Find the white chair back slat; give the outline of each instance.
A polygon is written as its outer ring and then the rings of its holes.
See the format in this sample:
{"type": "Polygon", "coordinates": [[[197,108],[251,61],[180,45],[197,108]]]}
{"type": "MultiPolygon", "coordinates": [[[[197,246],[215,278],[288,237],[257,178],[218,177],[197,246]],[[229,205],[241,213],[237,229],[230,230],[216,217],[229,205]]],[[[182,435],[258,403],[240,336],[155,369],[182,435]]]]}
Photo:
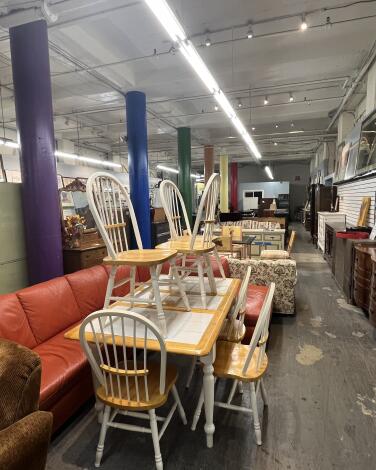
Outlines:
{"type": "Polygon", "coordinates": [[[169,224],[170,233],[173,240],[184,235],[184,229],[191,236],[191,230],[188,216],[183,198],[177,186],[171,180],[163,180],[159,189],[161,202],[164,209],[167,220],[169,224]],[[185,229],[182,223],[182,216],[184,221],[185,229]]]}
{"type": "Polygon", "coordinates": [[[220,175],[214,173],[209,179],[206,185],[197,211],[197,215],[191,239],[191,249],[193,247],[200,228],[200,225],[203,218],[204,224],[204,228],[202,240],[203,240],[203,245],[208,244],[212,242],[216,211],[217,202],[218,202],[220,182],[220,175]]]}
{"type": "Polygon", "coordinates": [[[105,172],[97,172],[90,176],[87,183],[87,195],[89,206],[99,231],[106,245],[109,255],[114,259],[118,253],[129,250],[129,241],[127,237],[127,223],[124,213],[126,209],[128,210],[131,224],[136,241],[138,249],[142,249],[142,243],[135,213],[130,197],[127,190],[117,178],[105,172]]]}
{"type": "Polygon", "coordinates": [[[240,287],[235,306],[231,314],[230,319],[232,321],[238,320],[237,330],[237,334],[240,334],[242,328],[244,323],[245,313],[247,298],[247,292],[251,274],[252,268],[251,266],[248,266],[245,276],[240,287]]]}
{"type": "Polygon", "coordinates": [[[81,345],[100,384],[104,389],[108,399],[124,402],[136,401],[137,403],[144,402],[149,402],[148,365],[148,354],[147,343],[148,339],[155,339],[159,342],[160,350],[160,366],[159,389],[161,394],[165,393],[166,363],[167,356],[164,339],[158,328],[144,316],[133,312],[119,312],[114,309],[95,312],[86,317],[80,328],[80,339],[81,345]],[[140,344],[143,345],[142,363],[137,361],[137,345],[140,350],[140,344]],[[131,363],[127,357],[127,349],[132,351],[133,359],[131,363]],[[94,355],[90,343],[95,343],[97,354],[94,355]]]}
{"type": "Polygon", "coordinates": [[[257,347],[261,339],[263,340],[261,345],[259,349],[259,353],[257,363],[257,368],[258,370],[263,361],[265,352],[267,335],[268,335],[269,325],[272,305],[275,288],[275,284],[271,282],[265,299],[252,336],[249,346],[249,351],[246,358],[243,368],[242,373],[246,374],[248,368],[257,347]]]}

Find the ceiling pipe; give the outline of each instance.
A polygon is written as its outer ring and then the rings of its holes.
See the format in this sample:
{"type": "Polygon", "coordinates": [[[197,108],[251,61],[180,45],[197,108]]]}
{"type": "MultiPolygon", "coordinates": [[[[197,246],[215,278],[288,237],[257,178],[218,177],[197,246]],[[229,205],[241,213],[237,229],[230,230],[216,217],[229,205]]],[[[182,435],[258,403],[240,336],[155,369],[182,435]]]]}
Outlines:
{"type": "Polygon", "coordinates": [[[371,50],[369,57],[364,65],[361,69],[358,75],[351,85],[347,92],[343,98],[339,106],[330,123],[327,128],[327,131],[331,131],[330,130],[336,122],[340,114],[348,101],[354,93],[356,89],[365,76],[369,69],[375,61],[376,57],[376,41],[371,50]]]}

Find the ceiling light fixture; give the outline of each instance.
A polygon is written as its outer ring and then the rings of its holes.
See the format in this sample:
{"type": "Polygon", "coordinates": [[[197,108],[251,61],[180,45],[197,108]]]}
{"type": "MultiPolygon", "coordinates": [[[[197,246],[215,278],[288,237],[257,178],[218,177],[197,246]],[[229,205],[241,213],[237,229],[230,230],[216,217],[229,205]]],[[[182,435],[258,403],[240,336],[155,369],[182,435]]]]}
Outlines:
{"type": "Polygon", "coordinates": [[[240,99],[238,101],[238,106],[237,104],[238,108],[242,108],[243,105],[240,99]]]}
{"type": "Polygon", "coordinates": [[[208,35],[205,40],[205,45],[206,47],[210,47],[212,44],[211,40],[209,35],[208,35]]]}
{"type": "Polygon", "coordinates": [[[302,31],[306,31],[308,27],[308,25],[306,21],[306,16],[304,13],[302,16],[302,20],[300,26],[300,30],[302,31]]]}
{"type": "Polygon", "coordinates": [[[290,91],[289,98],[289,102],[293,102],[294,101],[294,97],[292,93],[290,91]]]}
{"type": "Polygon", "coordinates": [[[278,129],[279,125],[277,124],[276,123],[275,128],[278,129]]]}
{"type": "Polygon", "coordinates": [[[183,28],[173,12],[165,0],[145,0],[146,3],[157,18],[166,30],[170,37],[177,45],[179,50],[194,70],[209,91],[214,97],[219,105],[232,122],[233,126],[237,129],[247,146],[250,152],[258,159],[262,158],[261,154],[252,138],[243,125],[237,116],[235,111],[204,62],[193,44],[188,38],[183,28]]]}
{"type": "Polygon", "coordinates": [[[294,123],[292,122],[291,121],[290,127],[293,128],[294,127],[294,123]]]}
{"type": "Polygon", "coordinates": [[[265,96],[264,101],[264,105],[268,105],[269,101],[267,96],[265,96]]]}
{"type": "Polygon", "coordinates": [[[81,156],[56,150],[55,152],[55,156],[58,157],[66,158],[87,163],[93,163],[91,164],[106,166],[116,168],[121,168],[122,166],[121,164],[113,162],[98,159],[90,157],[81,156]]]}
{"type": "Polygon", "coordinates": [[[254,37],[253,28],[252,30],[252,25],[250,24],[248,28],[247,37],[248,39],[252,39],[254,37]]]}
{"type": "Polygon", "coordinates": [[[268,176],[271,180],[274,180],[274,177],[271,170],[269,166],[265,166],[264,169],[268,176]]]}
{"type": "Polygon", "coordinates": [[[278,146],[278,143],[276,142],[274,142],[274,146],[278,146]]]}
{"type": "Polygon", "coordinates": [[[253,130],[251,131],[253,131],[257,130],[256,129],[253,125],[251,129],[253,130]]]}
{"type": "Polygon", "coordinates": [[[218,105],[215,105],[214,108],[215,111],[218,111],[219,109],[218,105]]]}
{"type": "Polygon", "coordinates": [[[172,173],[177,174],[179,173],[179,170],[169,167],[162,165],[157,165],[157,167],[155,167],[163,171],[172,173]]]}

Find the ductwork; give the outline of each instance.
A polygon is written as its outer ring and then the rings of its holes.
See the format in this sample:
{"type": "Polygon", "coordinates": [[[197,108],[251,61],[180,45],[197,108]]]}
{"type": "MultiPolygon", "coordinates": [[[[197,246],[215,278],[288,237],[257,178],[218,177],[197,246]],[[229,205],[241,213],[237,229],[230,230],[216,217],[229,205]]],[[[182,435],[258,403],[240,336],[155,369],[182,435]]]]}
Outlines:
{"type": "Polygon", "coordinates": [[[45,19],[50,25],[58,20],[58,15],[54,14],[50,9],[49,0],[43,0],[39,2],[34,2],[39,4],[32,7],[24,8],[10,8],[7,12],[3,12],[0,16],[0,26],[7,29],[11,27],[17,26],[42,19],[45,19]]]}

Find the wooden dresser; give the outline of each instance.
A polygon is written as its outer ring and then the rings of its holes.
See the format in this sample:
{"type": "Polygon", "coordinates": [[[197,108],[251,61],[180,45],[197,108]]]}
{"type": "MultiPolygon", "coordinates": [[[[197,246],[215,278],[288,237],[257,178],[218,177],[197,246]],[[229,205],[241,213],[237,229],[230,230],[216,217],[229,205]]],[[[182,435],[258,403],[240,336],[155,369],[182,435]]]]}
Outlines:
{"type": "Polygon", "coordinates": [[[369,310],[372,279],[372,266],[371,255],[374,253],[375,249],[364,245],[359,245],[355,247],[354,281],[354,292],[353,290],[354,301],[357,306],[367,311],[369,310]]]}
{"type": "Polygon", "coordinates": [[[370,295],[369,312],[369,319],[371,323],[375,328],[376,326],[376,248],[374,248],[371,254],[372,273],[371,282],[371,291],[370,295]]]}
{"type": "Polygon", "coordinates": [[[103,258],[107,256],[107,250],[104,244],[100,242],[78,248],[65,248],[63,251],[64,273],[67,274],[86,268],[101,264],[103,260],[103,258]]]}

